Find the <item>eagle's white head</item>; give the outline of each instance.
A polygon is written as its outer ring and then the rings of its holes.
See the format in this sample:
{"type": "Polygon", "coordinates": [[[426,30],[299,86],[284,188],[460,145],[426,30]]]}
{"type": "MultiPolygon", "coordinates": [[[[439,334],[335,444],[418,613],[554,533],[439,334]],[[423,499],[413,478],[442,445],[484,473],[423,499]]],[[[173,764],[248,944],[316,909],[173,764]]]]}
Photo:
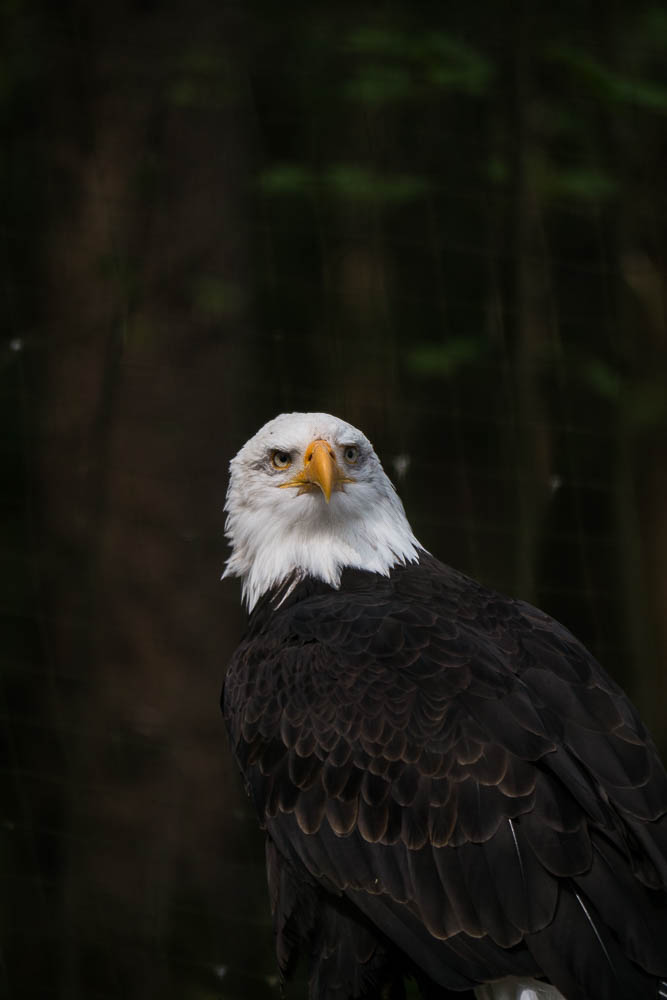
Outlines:
{"type": "Polygon", "coordinates": [[[250,611],[263,594],[285,583],[312,576],[338,588],[343,568],[352,567],[387,575],[394,565],[416,560],[422,547],[411,530],[400,499],[367,438],[359,430],[339,418],[325,413],[288,413],[272,419],[249,440],[230,463],[230,480],[226,501],[226,534],[233,548],[223,575],[242,577],[244,598],[250,611]]]}

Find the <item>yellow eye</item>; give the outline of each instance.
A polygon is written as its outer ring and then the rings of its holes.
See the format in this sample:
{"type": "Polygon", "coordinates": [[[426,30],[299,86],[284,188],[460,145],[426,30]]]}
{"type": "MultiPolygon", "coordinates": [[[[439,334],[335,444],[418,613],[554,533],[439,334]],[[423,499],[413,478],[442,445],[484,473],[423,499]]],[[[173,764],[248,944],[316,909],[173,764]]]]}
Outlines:
{"type": "Polygon", "coordinates": [[[272,453],[271,459],[273,466],[277,469],[282,470],[287,469],[292,463],[291,455],[287,452],[277,450],[272,453]]]}
{"type": "Polygon", "coordinates": [[[343,456],[345,460],[348,464],[354,464],[358,460],[359,454],[359,449],[353,445],[348,445],[343,450],[343,456]]]}

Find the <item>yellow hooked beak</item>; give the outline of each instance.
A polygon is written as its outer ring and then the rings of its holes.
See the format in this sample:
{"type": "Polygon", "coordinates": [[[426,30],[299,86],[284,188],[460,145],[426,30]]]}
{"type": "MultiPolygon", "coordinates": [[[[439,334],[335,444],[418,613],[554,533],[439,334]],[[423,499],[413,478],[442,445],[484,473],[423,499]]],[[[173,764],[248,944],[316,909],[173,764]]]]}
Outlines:
{"type": "Polygon", "coordinates": [[[337,462],[334,450],[328,442],[322,439],[317,439],[309,444],[304,453],[304,464],[302,470],[289,482],[282,484],[281,488],[292,487],[299,487],[299,493],[307,492],[317,487],[321,490],[327,503],[329,503],[333,490],[342,490],[344,483],[353,481],[348,477],[344,477],[337,462]]]}

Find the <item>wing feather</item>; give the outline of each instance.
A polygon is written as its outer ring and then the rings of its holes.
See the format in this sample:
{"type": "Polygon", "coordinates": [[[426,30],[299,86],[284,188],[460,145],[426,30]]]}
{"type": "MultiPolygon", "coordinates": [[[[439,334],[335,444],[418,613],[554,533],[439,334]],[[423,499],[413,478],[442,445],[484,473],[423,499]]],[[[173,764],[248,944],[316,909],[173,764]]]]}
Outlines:
{"type": "Polygon", "coordinates": [[[667,781],[652,744],[627,699],[569,633],[538,610],[500,597],[430,559],[420,567],[406,567],[388,580],[365,574],[350,575],[351,589],[292,595],[279,610],[259,614],[230,668],[225,687],[225,711],[233,745],[261,819],[278,851],[307,880],[342,899],[441,987],[460,989],[507,974],[546,975],[570,998],[640,997],[648,975],[667,977],[667,781]],[[620,972],[613,988],[607,955],[620,972]],[[584,945],[595,957],[588,965],[584,945]]]}

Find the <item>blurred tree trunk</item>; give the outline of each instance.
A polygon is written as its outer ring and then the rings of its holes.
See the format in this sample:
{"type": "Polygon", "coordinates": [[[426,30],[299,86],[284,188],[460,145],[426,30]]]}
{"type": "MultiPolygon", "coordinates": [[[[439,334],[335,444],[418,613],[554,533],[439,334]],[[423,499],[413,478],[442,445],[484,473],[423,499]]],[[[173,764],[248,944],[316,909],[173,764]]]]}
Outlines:
{"type": "MultiPolygon", "coordinates": [[[[647,200],[647,193],[659,188],[664,181],[665,129],[655,128],[650,118],[638,124],[635,107],[607,105],[605,121],[609,160],[615,167],[623,195],[614,212],[609,235],[610,261],[614,279],[612,355],[619,387],[616,403],[617,449],[614,487],[616,540],[620,566],[618,578],[625,623],[627,662],[624,666],[624,682],[663,753],[667,752],[664,718],[667,690],[667,455],[667,231],[664,219],[647,200]],[[643,140],[636,142],[639,128],[643,140]]],[[[630,77],[652,74],[650,45],[628,45],[628,28],[633,22],[623,4],[614,3],[605,22],[606,57],[617,73],[630,77]]]]}
{"type": "Polygon", "coordinates": [[[626,381],[619,408],[618,451],[616,497],[622,572],[618,575],[625,585],[623,597],[632,662],[628,666],[628,678],[647,724],[665,752],[667,745],[664,734],[664,707],[667,696],[667,580],[667,407],[665,400],[667,381],[667,278],[655,261],[632,247],[634,241],[632,220],[618,234],[618,269],[625,282],[619,288],[619,313],[627,341],[641,340],[641,349],[633,348],[633,354],[642,361],[626,381]]]}
{"type": "MultiPolygon", "coordinates": [[[[86,997],[95,983],[112,983],[123,996],[163,996],[169,981],[165,954],[175,869],[194,892],[210,890],[221,869],[210,863],[240,831],[233,808],[240,787],[229,771],[218,698],[226,658],[238,633],[239,612],[227,608],[228,633],[221,615],[222,523],[226,459],[240,444],[230,434],[250,408],[255,346],[249,329],[247,248],[242,207],[248,152],[243,109],[243,67],[236,63],[242,27],[234,21],[234,6],[202,3],[195,12],[167,6],[159,19],[135,9],[132,20],[109,21],[109,8],[89,13],[61,41],[70,69],[54,102],[59,131],[49,259],[54,263],[49,293],[50,341],[43,400],[42,509],[45,532],[58,540],[49,572],[52,631],[62,722],[73,760],[68,822],[66,895],[62,913],[63,998],[86,997]],[[80,61],[77,28],[88,40],[80,61]],[[123,934],[100,955],[100,941],[123,934]],[[63,189],[72,193],[57,205],[63,189]]],[[[233,937],[210,950],[211,963],[248,947],[239,924],[233,937]]]]}
{"type": "Polygon", "coordinates": [[[548,256],[544,238],[542,211],[534,179],[539,150],[531,128],[532,96],[534,90],[532,60],[536,44],[533,34],[533,16],[527,4],[522,4],[517,16],[512,118],[512,182],[513,214],[510,240],[514,251],[514,279],[510,298],[514,336],[514,366],[516,385],[515,415],[517,440],[518,534],[516,572],[516,589],[525,599],[537,601],[536,566],[549,490],[551,470],[551,441],[548,416],[540,383],[549,339],[549,322],[550,316],[548,256]]]}

